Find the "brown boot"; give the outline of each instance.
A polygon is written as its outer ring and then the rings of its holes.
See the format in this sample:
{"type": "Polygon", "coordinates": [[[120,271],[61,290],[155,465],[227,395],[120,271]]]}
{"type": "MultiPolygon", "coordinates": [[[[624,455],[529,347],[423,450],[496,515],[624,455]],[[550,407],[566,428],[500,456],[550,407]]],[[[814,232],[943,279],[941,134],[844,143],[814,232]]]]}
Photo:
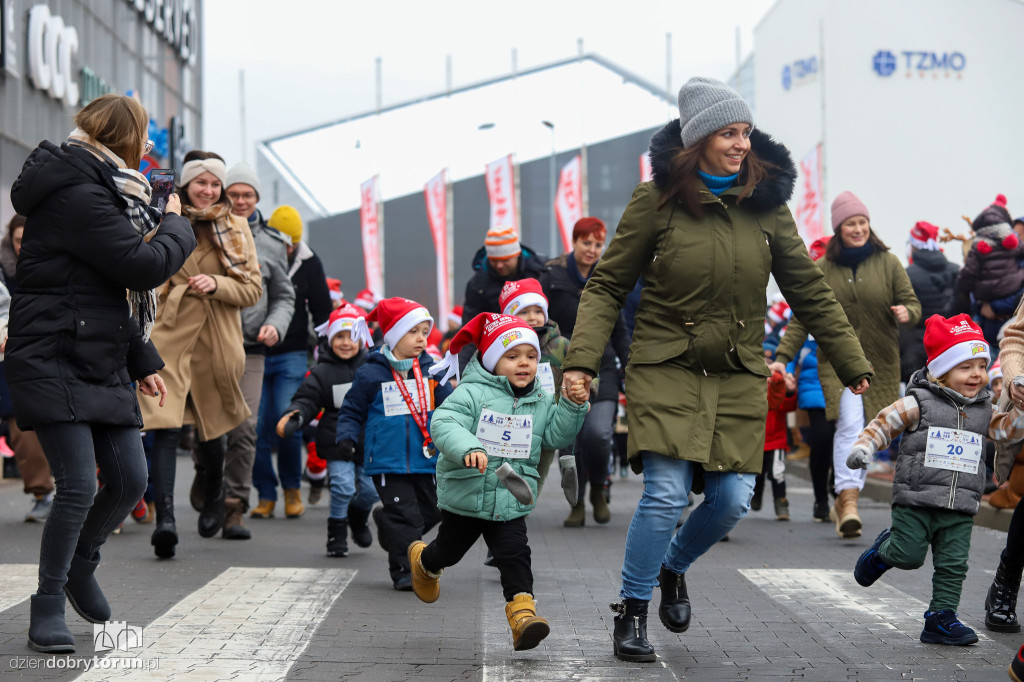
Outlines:
{"type": "Polygon", "coordinates": [[[250,513],[250,518],[274,518],[274,510],[276,502],[272,500],[268,500],[260,499],[257,507],[252,509],[250,513]]]}
{"type": "Polygon", "coordinates": [[[251,539],[251,533],[244,525],[245,504],[243,500],[238,498],[227,498],[225,502],[225,520],[222,531],[222,537],[226,539],[251,539]]]}
{"type": "Polygon", "coordinates": [[[536,605],[532,595],[525,593],[521,593],[514,596],[513,601],[507,603],[505,608],[506,614],[513,636],[514,650],[518,651],[531,649],[537,646],[550,632],[550,627],[547,621],[543,618],[536,616],[536,605]]]}
{"type": "Polygon", "coordinates": [[[840,491],[834,505],[830,510],[830,518],[835,524],[837,534],[840,538],[849,539],[861,536],[862,523],[858,513],[857,504],[860,490],[856,488],[851,488],[840,491]]]}
{"type": "Polygon", "coordinates": [[[304,512],[304,506],[301,499],[301,491],[298,489],[284,489],[285,513],[287,518],[297,518],[302,516],[304,512]]]}
{"type": "Polygon", "coordinates": [[[604,492],[603,488],[592,485],[589,493],[590,501],[593,507],[593,516],[596,523],[605,524],[609,522],[611,518],[611,513],[604,496],[604,492]]]}
{"type": "Polygon", "coordinates": [[[576,505],[572,507],[569,516],[564,520],[563,525],[565,527],[583,527],[585,523],[585,501],[580,500],[576,505]]]}
{"type": "Polygon", "coordinates": [[[407,553],[411,569],[412,589],[415,595],[422,601],[426,603],[434,603],[439,597],[439,579],[443,570],[433,574],[423,566],[421,559],[422,552],[428,545],[422,541],[414,541],[409,545],[407,553]]]}

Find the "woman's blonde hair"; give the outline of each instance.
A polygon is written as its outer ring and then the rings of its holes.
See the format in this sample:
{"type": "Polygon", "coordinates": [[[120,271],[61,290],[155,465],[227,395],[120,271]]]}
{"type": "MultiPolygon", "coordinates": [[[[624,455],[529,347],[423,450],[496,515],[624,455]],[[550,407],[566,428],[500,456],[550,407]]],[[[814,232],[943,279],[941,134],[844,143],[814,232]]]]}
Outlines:
{"type": "Polygon", "coordinates": [[[144,146],[148,136],[148,115],[144,107],[133,98],[116,94],[106,94],[92,101],[76,114],[74,118],[75,124],[88,135],[104,145],[120,157],[129,169],[139,169],[144,146]]]}

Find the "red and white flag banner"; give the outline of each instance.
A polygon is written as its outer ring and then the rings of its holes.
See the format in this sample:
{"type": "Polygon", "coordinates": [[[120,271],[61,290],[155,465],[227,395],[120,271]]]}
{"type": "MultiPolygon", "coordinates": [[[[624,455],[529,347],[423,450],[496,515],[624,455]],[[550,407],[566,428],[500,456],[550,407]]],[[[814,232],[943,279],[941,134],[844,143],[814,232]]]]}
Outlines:
{"type": "Polygon", "coordinates": [[[516,211],[514,164],[512,154],[486,165],[486,181],[490,205],[490,230],[498,231],[510,228],[519,233],[516,211]]]}
{"type": "Polygon", "coordinates": [[[582,162],[581,155],[577,155],[561,169],[554,207],[565,253],[571,249],[572,239],[572,231],[577,221],[583,217],[582,178],[582,162]]]}
{"type": "Polygon", "coordinates": [[[799,190],[795,219],[801,236],[805,243],[809,244],[825,235],[824,218],[822,164],[822,144],[817,144],[813,150],[800,161],[800,172],[801,184],[799,190]]]}
{"type": "Polygon", "coordinates": [[[427,215],[435,249],[438,304],[437,326],[442,333],[448,331],[448,318],[452,306],[449,282],[448,243],[448,207],[447,203],[448,183],[448,170],[443,170],[425,184],[424,191],[427,215]]]}
{"type": "Polygon", "coordinates": [[[378,181],[379,176],[374,176],[361,184],[361,201],[360,206],[361,238],[363,249],[366,278],[366,287],[379,299],[384,296],[381,227],[378,181]]]}
{"type": "Polygon", "coordinates": [[[653,176],[652,166],[650,158],[649,152],[644,152],[639,156],[640,178],[640,182],[646,182],[651,180],[653,176]]]}

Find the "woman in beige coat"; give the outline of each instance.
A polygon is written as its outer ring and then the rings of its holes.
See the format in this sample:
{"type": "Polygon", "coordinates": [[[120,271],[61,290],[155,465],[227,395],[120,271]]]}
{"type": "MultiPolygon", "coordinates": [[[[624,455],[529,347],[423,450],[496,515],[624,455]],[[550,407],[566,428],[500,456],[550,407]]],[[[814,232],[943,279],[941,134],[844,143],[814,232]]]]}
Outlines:
{"type": "Polygon", "coordinates": [[[199,455],[208,471],[203,507],[198,520],[199,535],[210,538],[218,532],[224,520],[223,466],[224,450],[220,437],[251,416],[239,385],[245,360],[239,310],[257,303],[263,289],[253,238],[244,219],[230,214],[230,206],[223,191],[226,169],[222,158],[210,152],[191,151],[187,154],[179,183],[183,215],[190,219],[199,247],[161,290],[152,340],[166,363],[163,375],[168,391],[168,402],[160,411],[144,404],[142,411],[145,429],[156,433],[151,456],[151,475],[154,486],[157,525],[151,540],[157,557],[172,558],[178,541],[173,510],[173,497],[177,443],[182,424],[195,424],[199,455]]]}

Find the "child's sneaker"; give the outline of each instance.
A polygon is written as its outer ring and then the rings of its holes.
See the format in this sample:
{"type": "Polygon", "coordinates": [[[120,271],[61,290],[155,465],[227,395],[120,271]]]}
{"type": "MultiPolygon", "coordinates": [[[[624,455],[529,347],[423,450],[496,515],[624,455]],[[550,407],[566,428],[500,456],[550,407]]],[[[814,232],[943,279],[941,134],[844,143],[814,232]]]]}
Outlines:
{"type": "Polygon", "coordinates": [[[892,567],[881,560],[878,551],[882,543],[891,536],[891,528],[885,528],[877,537],[871,546],[861,554],[855,566],[854,577],[859,584],[866,587],[871,585],[880,578],[882,574],[892,567]]]}
{"type": "Polygon", "coordinates": [[[787,498],[779,498],[774,500],[774,504],[776,519],[778,521],[790,521],[789,506],[787,498]]]}
{"type": "Polygon", "coordinates": [[[925,643],[960,646],[978,643],[978,637],[974,630],[966,626],[959,621],[956,613],[949,609],[935,612],[924,612],[925,624],[919,640],[925,643]]]}
{"type": "Polygon", "coordinates": [[[419,599],[426,603],[433,603],[439,598],[439,578],[442,572],[433,573],[425,569],[421,561],[421,555],[427,544],[422,541],[414,541],[409,546],[407,551],[411,569],[412,590],[419,599]]]}
{"type": "Polygon", "coordinates": [[[1024,682],[1024,647],[1023,645],[1012,661],[1008,669],[1009,678],[1017,682],[1024,682]]]}

